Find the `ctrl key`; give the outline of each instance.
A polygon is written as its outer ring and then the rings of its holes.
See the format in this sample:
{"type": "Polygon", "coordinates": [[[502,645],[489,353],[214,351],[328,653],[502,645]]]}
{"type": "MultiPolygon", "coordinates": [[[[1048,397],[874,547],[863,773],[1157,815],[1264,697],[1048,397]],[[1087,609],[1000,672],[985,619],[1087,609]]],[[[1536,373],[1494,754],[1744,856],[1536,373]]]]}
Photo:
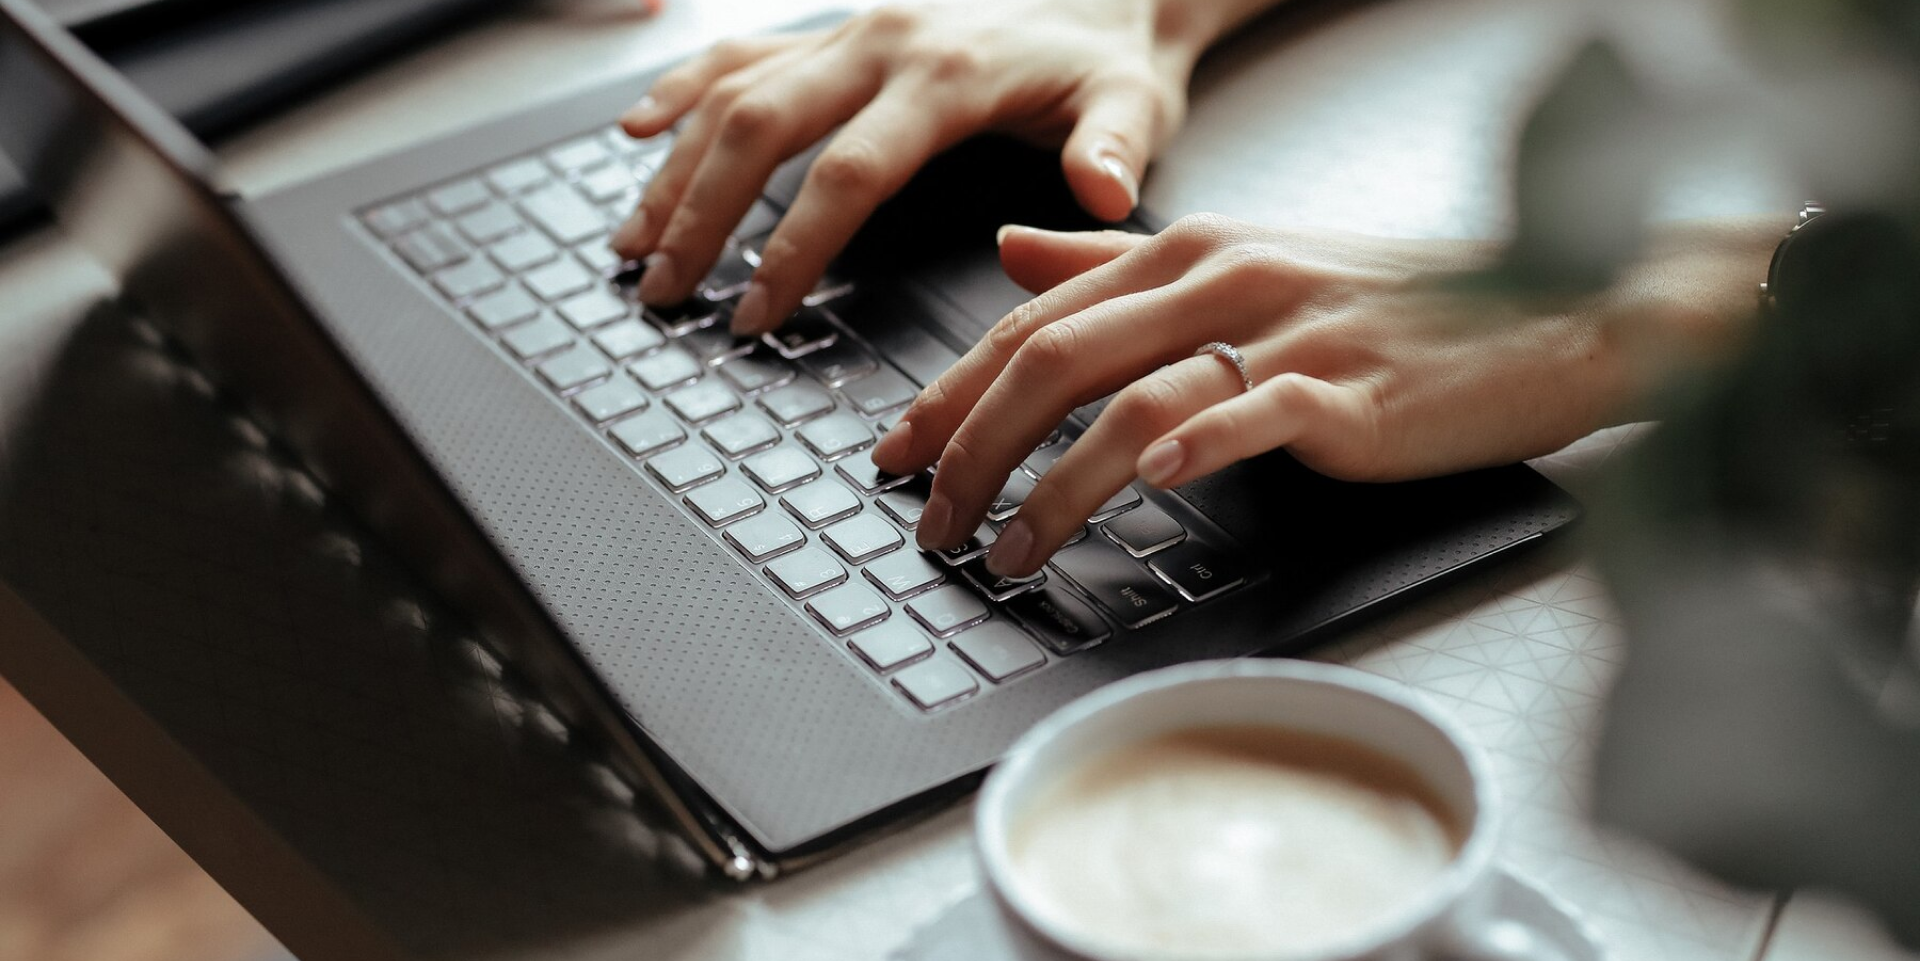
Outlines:
{"type": "Polygon", "coordinates": [[[1242,565],[1226,552],[1194,539],[1189,540],[1161,553],[1149,560],[1149,566],[1189,600],[1198,603],[1242,584],[1246,580],[1242,565]]]}
{"type": "Polygon", "coordinates": [[[969,672],[958,665],[942,658],[935,658],[900,670],[892,679],[892,684],[922,710],[930,710],[952,703],[977,692],[978,684],[969,672]]]}

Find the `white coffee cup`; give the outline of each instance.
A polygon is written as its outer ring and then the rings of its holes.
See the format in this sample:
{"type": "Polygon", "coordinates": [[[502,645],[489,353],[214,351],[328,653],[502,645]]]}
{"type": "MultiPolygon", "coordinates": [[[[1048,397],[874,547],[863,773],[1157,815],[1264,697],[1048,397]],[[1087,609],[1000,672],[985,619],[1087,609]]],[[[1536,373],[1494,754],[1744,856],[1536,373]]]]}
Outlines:
{"type": "Polygon", "coordinates": [[[1161,735],[1201,728],[1250,725],[1343,739],[1400,762],[1420,778],[1457,822],[1461,843],[1449,864],[1402,909],[1328,946],[1280,956],[1249,954],[1244,961],[1563,961],[1565,954],[1552,939],[1516,917],[1502,917],[1494,892],[1497,801],[1486,757],[1458,726],[1402,685],[1350,668],[1290,660],[1241,660],[1190,664],[1140,675],[1102,688],[1049,716],[1020,739],[986,782],[976,808],[976,848],[989,888],[1012,933],[1030,957],[1082,961],[1173,961],[1174,955],[1117,953],[1049,917],[1022,886],[1010,844],[1013,826],[1036,798],[1087,761],[1161,735]]]}

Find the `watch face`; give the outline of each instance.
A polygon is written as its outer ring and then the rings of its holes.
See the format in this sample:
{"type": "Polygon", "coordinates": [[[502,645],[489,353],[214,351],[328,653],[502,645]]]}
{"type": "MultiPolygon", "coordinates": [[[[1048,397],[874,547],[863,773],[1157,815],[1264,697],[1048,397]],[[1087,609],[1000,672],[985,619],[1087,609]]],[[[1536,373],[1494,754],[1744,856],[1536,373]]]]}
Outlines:
{"type": "Polygon", "coordinates": [[[1823,312],[1883,308],[1895,303],[1920,306],[1920,286],[1915,283],[1916,266],[1920,266],[1920,247],[1908,226],[1896,218],[1882,213],[1859,211],[1822,213],[1814,211],[1786,237],[1774,252],[1767,281],[1769,297],[1779,310],[1816,315],[1823,312]]]}

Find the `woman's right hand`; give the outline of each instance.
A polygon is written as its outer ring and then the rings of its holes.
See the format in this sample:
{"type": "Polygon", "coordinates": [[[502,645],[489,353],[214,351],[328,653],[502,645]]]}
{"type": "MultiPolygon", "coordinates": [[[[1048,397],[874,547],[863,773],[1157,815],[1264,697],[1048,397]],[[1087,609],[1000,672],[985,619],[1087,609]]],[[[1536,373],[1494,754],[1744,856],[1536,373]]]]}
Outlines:
{"type": "Polygon", "coordinates": [[[631,136],[649,137],[681,124],[674,148],[611,246],[624,258],[646,262],[638,296],[649,305],[669,305],[690,297],[778,165],[840,128],[812,166],[800,193],[763,250],[762,263],[734,312],[733,329],[744,336],[772,330],[798,306],[863,222],[933,155],[976,133],[994,130],[1063,149],[1062,165],[1078,201],[1096,217],[1117,222],[1134,208],[1144,167],[1182,120],[1188,78],[1199,54],[1221,32],[1271,0],[1016,0],[994,3],[965,1],[879,8],[826,31],[727,41],[661,77],[620,121],[631,136]]]}

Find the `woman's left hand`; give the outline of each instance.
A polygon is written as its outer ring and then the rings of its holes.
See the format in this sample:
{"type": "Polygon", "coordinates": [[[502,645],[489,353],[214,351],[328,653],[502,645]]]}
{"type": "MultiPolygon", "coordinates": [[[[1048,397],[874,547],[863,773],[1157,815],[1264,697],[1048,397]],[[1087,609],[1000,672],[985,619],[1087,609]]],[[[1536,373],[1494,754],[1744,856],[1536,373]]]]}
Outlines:
{"type": "Polygon", "coordinates": [[[1022,228],[1003,230],[1001,256],[1012,278],[1043,294],[1010,314],[918,398],[872,453],[875,464],[899,474],[939,465],[917,535],[926,550],[958,546],[975,530],[1008,477],[1073,409],[1118,391],[1102,414],[1040,481],[991,549],[988,566],[1003,577],[1033,574],[1105,501],[1137,477],[1161,488],[1179,485],[1255,454],[1283,447],[1312,469],[1344,480],[1384,481],[1442,474],[1544,455],[1610,422],[1624,407],[1634,387],[1609,319],[1624,309],[1680,319],[1726,306],[1715,292],[1673,294],[1670,284],[1652,283],[1549,306],[1444,291],[1429,279],[1482,265],[1496,253],[1492,244],[1393,240],[1269,229],[1214,216],[1188,217],[1151,238],[1115,232],[1061,234],[1022,228]],[[1230,362],[1195,349],[1218,340],[1241,351],[1255,386],[1249,391],[1230,362]]]}

